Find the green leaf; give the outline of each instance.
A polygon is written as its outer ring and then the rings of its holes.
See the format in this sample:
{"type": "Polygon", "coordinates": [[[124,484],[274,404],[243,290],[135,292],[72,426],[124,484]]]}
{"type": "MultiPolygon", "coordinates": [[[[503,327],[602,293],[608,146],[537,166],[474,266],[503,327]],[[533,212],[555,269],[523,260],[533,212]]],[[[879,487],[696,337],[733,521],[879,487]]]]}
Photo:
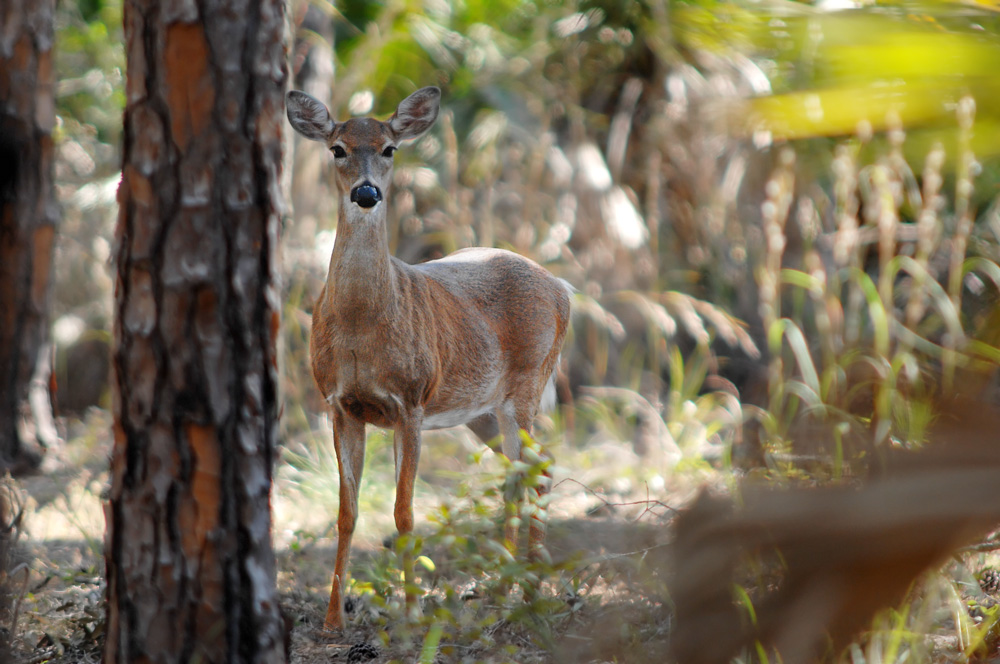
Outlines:
{"type": "Polygon", "coordinates": [[[419,563],[426,569],[431,572],[434,572],[436,569],[434,562],[428,557],[424,555],[419,555],[415,560],[415,562],[419,563]]]}

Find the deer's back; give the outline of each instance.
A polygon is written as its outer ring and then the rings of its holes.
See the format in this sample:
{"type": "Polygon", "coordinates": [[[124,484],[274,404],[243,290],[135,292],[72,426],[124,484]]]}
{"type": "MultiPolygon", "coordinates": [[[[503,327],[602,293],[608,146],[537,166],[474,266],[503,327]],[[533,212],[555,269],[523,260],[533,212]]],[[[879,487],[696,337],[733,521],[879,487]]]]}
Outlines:
{"type": "Polygon", "coordinates": [[[514,252],[491,248],[470,248],[457,251],[444,258],[414,266],[413,270],[439,284],[455,297],[474,307],[475,313],[483,316],[491,322],[501,344],[508,352],[523,356],[527,364],[539,355],[547,355],[557,342],[561,344],[569,317],[569,295],[566,285],[536,263],[514,252]]]}

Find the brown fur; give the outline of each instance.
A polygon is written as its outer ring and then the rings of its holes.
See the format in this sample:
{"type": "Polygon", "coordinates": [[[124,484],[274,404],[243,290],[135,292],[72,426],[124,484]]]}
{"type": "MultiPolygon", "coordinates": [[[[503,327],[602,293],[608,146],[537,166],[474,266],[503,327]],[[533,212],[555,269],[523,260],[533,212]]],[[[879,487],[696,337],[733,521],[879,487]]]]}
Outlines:
{"type": "MultiPolygon", "coordinates": [[[[384,199],[367,208],[351,201],[351,191],[366,183],[386,195],[392,178],[392,157],[384,152],[425,132],[436,120],[440,91],[425,87],[404,100],[388,123],[368,118],[334,123],[324,105],[301,92],[288,93],[288,115],[292,125],[306,137],[325,142],[335,154],[335,181],[340,200],[337,234],[327,282],[314,309],[311,351],[315,381],[332,407],[335,445],[341,477],[337,560],[325,628],[343,628],[343,591],[351,538],[357,516],[357,493],[363,466],[366,424],[393,429],[397,471],[396,524],[401,535],[413,531],[412,500],[422,429],[471,423],[478,436],[500,429],[506,456],[520,456],[520,430],[530,431],[543,391],[554,372],[569,320],[569,296],[565,285],[535,263],[510,251],[470,248],[437,261],[411,267],[390,255],[387,241],[384,199]]],[[[529,550],[539,552],[544,541],[544,523],[531,521],[529,550]]],[[[407,586],[413,582],[412,560],[403,558],[407,586]]],[[[516,530],[506,529],[509,546],[516,546],[516,530]]],[[[417,598],[407,593],[407,605],[415,610],[417,598]]]]}

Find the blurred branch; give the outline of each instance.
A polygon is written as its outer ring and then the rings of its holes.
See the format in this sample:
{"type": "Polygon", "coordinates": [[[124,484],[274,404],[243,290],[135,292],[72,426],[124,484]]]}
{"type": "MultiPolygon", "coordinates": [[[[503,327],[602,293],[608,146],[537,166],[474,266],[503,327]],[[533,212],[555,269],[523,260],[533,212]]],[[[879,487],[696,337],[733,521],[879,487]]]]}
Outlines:
{"type": "Polygon", "coordinates": [[[1000,500],[993,498],[1000,465],[1000,451],[993,436],[1000,426],[1000,413],[970,401],[942,404],[943,417],[931,437],[936,442],[920,453],[898,453],[887,460],[886,470],[860,486],[775,490],[744,485],[737,499],[703,495],[677,519],[673,594],[678,618],[673,645],[676,661],[705,664],[727,662],[741,650],[757,643],[778,652],[785,663],[812,661],[832,644],[832,655],[869,622],[877,610],[899,601],[917,576],[969,541],[1000,523],[1000,500]],[[743,607],[733,601],[733,589],[746,558],[773,555],[779,560],[777,586],[754,599],[755,620],[747,620],[743,607]]]}
{"type": "Polygon", "coordinates": [[[657,500],[653,500],[648,498],[644,500],[624,502],[611,502],[592,488],[581,482],[572,478],[566,478],[557,483],[553,486],[553,490],[561,485],[565,483],[572,483],[579,486],[602,502],[604,507],[612,507],[645,506],[644,512],[635,519],[637,521],[642,518],[645,514],[654,512],[650,506],[656,506],[661,507],[671,512],[677,512],[677,509],[657,500]]]}
{"type": "Polygon", "coordinates": [[[673,591],[678,623],[673,645],[677,661],[706,663],[727,662],[741,650],[758,642],[779,653],[783,662],[811,662],[832,642],[833,654],[869,623],[877,610],[899,601],[917,576],[981,533],[1000,524],[1000,501],[995,490],[1000,458],[994,435],[1000,425],[1000,413],[973,402],[942,403],[943,415],[931,437],[936,442],[920,453],[897,453],[887,460],[886,470],[858,487],[833,487],[774,490],[744,485],[736,499],[703,495],[677,519],[673,591]],[[779,558],[777,587],[754,598],[755,621],[749,621],[733,599],[733,583],[739,584],[738,572],[747,557],[773,554],[779,558]]]}

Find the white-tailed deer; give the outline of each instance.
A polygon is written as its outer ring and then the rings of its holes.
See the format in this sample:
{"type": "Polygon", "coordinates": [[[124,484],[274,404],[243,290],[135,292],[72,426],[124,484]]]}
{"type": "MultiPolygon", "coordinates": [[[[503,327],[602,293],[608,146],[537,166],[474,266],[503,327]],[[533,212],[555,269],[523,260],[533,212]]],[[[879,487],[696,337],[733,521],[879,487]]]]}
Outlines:
{"type": "MultiPolygon", "coordinates": [[[[335,122],[324,104],[303,92],[292,91],[287,94],[287,115],[292,126],[306,138],[325,143],[333,154],[339,203],[338,222],[327,282],[314,307],[310,352],[315,380],[331,407],[340,478],[337,556],[325,628],[336,629],[344,627],[343,595],[351,540],[356,521],[358,489],[364,462],[366,424],[393,429],[396,472],[395,524],[402,535],[413,530],[412,498],[423,430],[467,424],[485,442],[502,433],[502,452],[510,459],[521,458],[521,429],[529,432],[544,392],[554,397],[553,377],[569,320],[570,304],[567,286],[534,262],[509,251],[484,248],[463,249],[439,260],[411,266],[390,255],[386,224],[386,198],[393,176],[393,154],[401,142],[419,137],[431,127],[439,113],[440,89],[426,86],[404,99],[388,122],[367,118],[335,122]]],[[[538,553],[544,544],[545,523],[532,517],[529,530],[529,552],[538,553]]],[[[404,553],[403,566],[407,588],[413,584],[413,561],[404,553]]],[[[517,529],[509,523],[504,533],[509,547],[516,547],[517,529]]],[[[407,591],[407,606],[413,610],[417,599],[407,591]]]]}

